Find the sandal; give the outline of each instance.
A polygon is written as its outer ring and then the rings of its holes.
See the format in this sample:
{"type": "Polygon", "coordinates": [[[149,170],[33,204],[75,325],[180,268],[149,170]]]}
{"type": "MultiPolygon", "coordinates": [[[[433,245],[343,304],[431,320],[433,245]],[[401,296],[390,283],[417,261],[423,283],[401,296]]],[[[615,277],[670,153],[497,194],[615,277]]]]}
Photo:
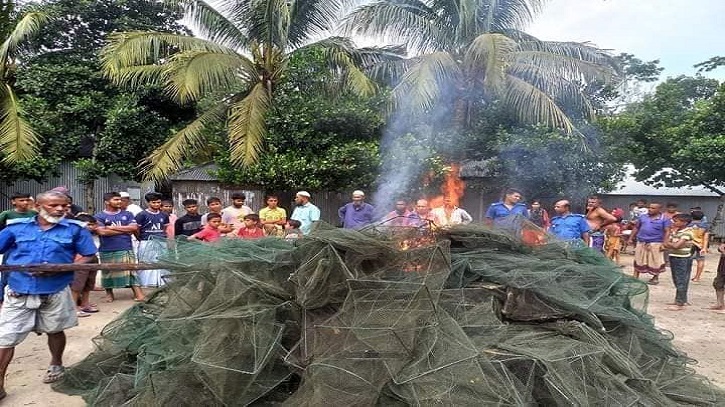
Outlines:
{"type": "Polygon", "coordinates": [[[86,317],[92,316],[91,315],[91,314],[82,310],[78,310],[80,311],[77,311],[77,317],[81,318],[86,317]]]}
{"type": "Polygon", "coordinates": [[[87,305],[89,306],[81,307],[80,310],[87,313],[95,313],[99,312],[99,310],[96,306],[92,305],[87,305]]]}
{"type": "Polygon", "coordinates": [[[47,384],[55,382],[62,378],[65,372],[65,368],[60,365],[50,365],[44,376],[42,381],[47,384]]]}

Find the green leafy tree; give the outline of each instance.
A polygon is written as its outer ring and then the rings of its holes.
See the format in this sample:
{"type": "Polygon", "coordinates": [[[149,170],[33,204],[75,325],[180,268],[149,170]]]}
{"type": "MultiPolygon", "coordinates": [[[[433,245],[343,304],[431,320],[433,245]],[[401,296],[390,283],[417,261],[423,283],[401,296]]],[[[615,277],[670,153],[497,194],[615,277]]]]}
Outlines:
{"type": "MultiPolygon", "coordinates": [[[[276,89],[286,72],[290,56],[300,49],[308,47],[312,39],[325,34],[332,26],[340,9],[340,2],[332,0],[298,0],[288,1],[266,0],[240,0],[221,3],[187,0],[176,2],[184,7],[185,18],[192,22],[201,38],[182,35],[140,31],[114,34],[103,54],[104,72],[116,82],[133,86],[151,83],[161,84],[172,99],[182,104],[190,103],[206,98],[211,103],[194,121],[174,135],[152,153],[145,161],[145,174],[151,178],[162,178],[177,169],[201,147],[207,144],[207,128],[221,122],[226,124],[230,161],[235,164],[253,164],[259,159],[267,133],[266,117],[273,104],[276,89]]],[[[357,95],[370,96],[376,91],[376,84],[365,75],[361,67],[395,56],[392,49],[356,49],[350,41],[342,38],[327,38],[313,44],[325,51],[329,70],[335,74],[332,81],[325,88],[347,89],[357,95]]]]}
{"type": "MultiPolygon", "coordinates": [[[[277,85],[274,106],[267,112],[265,120],[267,127],[266,150],[253,165],[237,165],[231,158],[227,140],[217,137],[212,148],[216,153],[214,161],[220,168],[216,174],[222,182],[237,185],[260,187],[270,191],[283,191],[297,188],[338,191],[350,188],[368,188],[375,184],[380,162],[379,142],[384,122],[381,97],[361,97],[352,92],[337,93],[333,96],[318,91],[326,85],[334,82],[335,74],[329,70],[325,48],[312,46],[291,54],[284,76],[277,85]]],[[[214,134],[207,134],[206,140],[214,140],[214,134]]]]}
{"type": "Polygon", "coordinates": [[[535,198],[548,197],[565,197],[578,201],[585,199],[587,195],[613,189],[617,182],[623,178],[623,163],[617,159],[616,152],[600,141],[597,129],[588,126],[581,129],[587,140],[585,148],[578,137],[541,127],[527,128],[514,128],[497,134],[497,151],[494,169],[496,173],[495,181],[496,191],[506,186],[516,186],[527,192],[527,196],[535,198]]]}
{"type": "Polygon", "coordinates": [[[347,18],[346,27],[351,32],[364,35],[375,35],[404,43],[420,53],[406,62],[407,69],[392,91],[394,108],[418,118],[423,114],[429,115],[442,105],[451,114],[435,115],[435,121],[450,117],[455,130],[460,131],[474,122],[481,101],[485,107],[495,102],[507,105],[521,122],[547,125],[571,133],[575,126],[568,110],[588,119],[594,111],[580,83],[606,80],[613,75],[616,64],[608,54],[588,44],[542,41],[522,31],[544,5],[543,0],[497,0],[453,1],[423,0],[397,1],[375,0],[356,9],[347,18]]]}
{"type": "Polygon", "coordinates": [[[24,44],[48,21],[48,17],[45,13],[38,11],[30,11],[20,14],[16,9],[16,2],[10,1],[3,3],[0,7],[0,18],[2,22],[0,26],[0,79],[0,152],[4,154],[3,161],[7,164],[14,164],[18,162],[35,158],[37,154],[39,137],[24,117],[24,110],[14,88],[20,53],[24,44]]]}
{"type": "Polygon", "coordinates": [[[681,76],[671,78],[657,86],[656,91],[639,102],[631,104],[620,114],[600,120],[601,127],[618,150],[618,155],[637,168],[636,178],[656,186],[668,186],[673,187],[702,185],[722,194],[720,185],[725,176],[721,151],[725,144],[725,122],[722,111],[725,106],[725,101],[722,93],[725,88],[716,80],[698,76],[692,77],[681,76]]]}
{"type": "Polygon", "coordinates": [[[177,21],[182,17],[179,12],[160,3],[141,0],[115,0],[102,2],[86,0],[49,0],[42,4],[43,10],[54,16],[43,28],[31,45],[42,52],[25,60],[25,64],[17,71],[16,82],[21,100],[28,112],[27,117],[42,140],[40,150],[42,159],[32,160],[32,173],[24,174],[25,165],[3,173],[5,177],[42,178],[62,160],[71,161],[83,171],[80,180],[86,185],[87,207],[92,207],[94,194],[92,190],[95,179],[114,173],[126,179],[139,179],[138,162],[149,154],[154,146],[162,143],[175,128],[193,117],[193,106],[181,107],[162,96],[159,90],[149,86],[131,91],[119,89],[101,74],[99,53],[109,33],[121,30],[138,29],[154,29],[180,33],[187,31],[177,21]]]}

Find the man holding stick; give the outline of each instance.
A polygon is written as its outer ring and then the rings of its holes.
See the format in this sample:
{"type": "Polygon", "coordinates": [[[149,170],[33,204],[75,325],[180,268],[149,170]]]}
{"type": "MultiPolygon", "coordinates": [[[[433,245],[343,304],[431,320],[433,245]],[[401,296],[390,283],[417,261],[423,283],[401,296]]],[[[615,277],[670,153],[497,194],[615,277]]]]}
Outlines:
{"type": "Polygon", "coordinates": [[[53,273],[30,273],[22,271],[21,264],[48,264],[88,263],[97,251],[91,235],[82,223],[64,218],[69,202],[66,195],[57,191],[48,191],[38,195],[36,201],[37,217],[10,221],[5,229],[0,232],[0,252],[6,255],[6,265],[17,265],[21,269],[9,272],[8,283],[4,293],[4,303],[0,312],[0,400],[6,396],[4,385],[7,368],[13,357],[15,347],[25,339],[30,332],[47,333],[51,358],[50,365],[43,379],[44,384],[57,381],[64,373],[62,358],[66,342],[64,330],[77,325],[76,307],[72,299],[69,286],[73,279],[73,272],[53,273]]]}

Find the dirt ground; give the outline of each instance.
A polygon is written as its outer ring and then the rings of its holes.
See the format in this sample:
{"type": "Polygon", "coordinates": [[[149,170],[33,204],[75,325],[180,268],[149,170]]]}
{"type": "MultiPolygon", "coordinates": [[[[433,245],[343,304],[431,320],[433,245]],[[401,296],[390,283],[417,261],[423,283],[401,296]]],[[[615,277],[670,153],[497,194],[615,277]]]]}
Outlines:
{"type": "MultiPolygon", "coordinates": [[[[701,282],[690,284],[690,306],[682,311],[668,311],[665,304],[674,300],[674,288],[668,273],[663,274],[659,285],[650,287],[649,305],[648,310],[655,318],[656,325],[673,333],[675,346],[699,362],[695,367],[698,373],[710,378],[717,385],[725,387],[725,330],[725,314],[719,314],[703,309],[714,301],[714,292],[711,284],[718,261],[718,254],[708,254],[704,275],[701,282]]],[[[11,406],[58,406],[69,407],[86,405],[80,397],[72,397],[52,391],[50,387],[41,382],[49,357],[44,337],[32,335],[16,349],[15,357],[9,368],[6,383],[7,397],[0,404],[11,406]]],[[[92,292],[92,301],[99,304],[101,312],[79,320],[79,326],[67,331],[68,339],[64,362],[67,366],[76,363],[88,354],[93,348],[91,339],[98,334],[105,325],[133,304],[130,290],[116,290],[118,300],[110,305],[102,302],[103,292],[92,292]]],[[[622,264],[627,264],[622,272],[631,273],[632,255],[622,255],[622,264]]]]}

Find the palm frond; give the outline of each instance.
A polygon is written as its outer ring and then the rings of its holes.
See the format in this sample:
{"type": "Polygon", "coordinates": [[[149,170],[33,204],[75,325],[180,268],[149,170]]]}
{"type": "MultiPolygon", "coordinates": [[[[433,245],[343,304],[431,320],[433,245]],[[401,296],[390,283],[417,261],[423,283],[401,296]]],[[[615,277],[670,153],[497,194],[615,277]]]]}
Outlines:
{"type": "Polygon", "coordinates": [[[342,6],[342,1],[338,0],[297,0],[292,2],[292,4],[288,41],[291,46],[297,48],[307,43],[310,39],[332,31],[334,25],[339,16],[342,6]]]}
{"type": "Polygon", "coordinates": [[[182,167],[185,158],[192,156],[195,152],[204,147],[204,130],[207,126],[224,121],[228,107],[225,103],[219,103],[204,113],[183,129],[175,134],[161,146],[156,149],[146,158],[141,163],[141,169],[144,179],[149,180],[161,180],[167,177],[182,167]]]}
{"type": "Polygon", "coordinates": [[[547,73],[550,75],[558,76],[567,80],[579,80],[584,83],[588,83],[593,81],[606,82],[610,81],[614,76],[612,69],[605,65],[595,62],[578,59],[570,56],[555,54],[543,51],[517,51],[510,55],[510,71],[516,72],[518,76],[527,75],[527,69],[532,68],[539,73],[547,73]]]}
{"type": "Polygon", "coordinates": [[[482,20],[481,25],[482,32],[501,32],[506,29],[522,29],[526,27],[542,9],[547,0],[490,0],[478,2],[481,9],[479,15],[482,20]]]}
{"type": "MultiPolygon", "coordinates": [[[[332,37],[312,44],[311,46],[320,48],[324,50],[328,62],[333,72],[338,73],[341,80],[340,86],[350,90],[355,94],[365,97],[373,96],[377,89],[375,82],[370,79],[362,70],[363,58],[363,54],[356,49],[353,42],[349,39],[337,37],[332,37]]],[[[372,59],[370,53],[364,54],[368,59],[372,59]]]]}
{"type": "Polygon", "coordinates": [[[240,51],[247,46],[249,40],[242,30],[231,21],[223,12],[223,8],[214,6],[207,1],[199,0],[179,0],[178,4],[182,6],[184,11],[184,18],[189,20],[194,28],[198,36],[218,44],[240,51]]]}
{"type": "Polygon", "coordinates": [[[597,65],[603,70],[609,71],[609,75],[616,74],[620,74],[620,67],[615,58],[608,52],[588,43],[529,40],[528,40],[519,42],[519,52],[524,53],[529,52],[536,52],[567,57],[574,61],[580,61],[597,65]]]}
{"type": "Polygon", "coordinates": [[[267,133],[267,129],[265,120],[267,112],[271,105],[271,95],[262,82],[255,84],[245,98],[231,106],[228,121],[228,130],[231,149],[230,154],[232,161],[237,164],[250,165],[256,162],[263,147],[264,139],[267,133]]]}
{"type": "Polygon", "coordinates": [[[565,106],[567,111],[572,113],[576,112],[585,118],[590,118],[594,115],[594,111],[588,97],[585,93],[581,81],[569,79],[552,75],[548,69],[532,65],[518,64],[509,69],[509,74],[517,77],[529,83],[551,97],[560,106],[565,106]]]}
{"type": "Polygon", "coordinates": [[[479,35],[474,39],[466,50],[464,58],[464,68],[469,76],[483,79],[484,89],[497,94],[506,83],[506,71],[508,66],[510,55],[516,50],[517,46],[516,42],[502,34],[490,33],[479,35]]]}
{"type": "Polygon", "coordinates": [[[175,54],[164,64],[165,72],[168,82],[165,87],[171,98],[182,104],[198,100],[208,92],[219,91],[230,91],[241,86],[247,81],[257,76],[254,64],[246,58],[238,54],[219,53],[202,50],[189,50],[175,54]]]}
{"type": "Polygon", "coordinates": [[[109,43],[101,52],[102,68],[106,76],[116,83],[120,83],[120,74],[124,68],[162,63],[163,59],[176,52],[192,51],[204,51],[222,54],[236,54],[235,50],[206,40],[189,36],[176,34],[155,32],[124,32],[109,35],[109,43]]]}
{"type": "Polygon", "coordinates": [[[250,41],[255,41],[265,48],[276,48],[284,50],[287,48],[291,17],[291,1],[283,0],[252,0],[247,1],[234,1],[226,2],[222,7],[222,11],[236,27],[242,27],[250,41]]]}
{"type": "Polygon", "coordinates": [[[421,0],[378,0],[369,4],[359,7],[346,16],[341,27],[344,33],[366,36],[376,36],[392,42],[405,44],[411,48],[423,52],[450,49],[454,44],[454,34],[446,22],[441,20],[434,10],[421,0]]]}
{"type": "Polygon", "coordinates": [[[23,117],[23,110],[16,95],[8,84],[4,84],[0,93],[0,149],[5,155],[3,161],[7,163],[13,163],[32,159],[37,156],[38,150],[39,137],[23,117]]]}
{"type": "Polygon", "coordinates": [[[5,40],[0,46],[0,78],[5,76],[6,65],[21,44],[29,38],[37,34],[44,24],[48,22],[50,18],[46,13],[40,12],[29,12],[24,15],[16,24],[5,40]]]}
{"type": "Polygon", "coordinates": [[[463,76],[457,61],[449,53],[443,52],[435,52],[414,59],[414,63],[404,75],[400,83],[392,90],[393,107],[407,113],[415,115],[424,113],[428,110],[444,95],[449,95],[456,92],[455,82],[463,76]]]}
{"type": "Polygon", "coordinates": [[[508,75],[507,79],[508,83],[505,92],[502,96],[503,102],[511,106],[522,121],[534,124],[543,124],[552,127],[561,129],[567,133],[572,133],[574,129],[574,125],[569,118],[552,97],[545,92],[530,83],[512,75],[508,75]]]}

